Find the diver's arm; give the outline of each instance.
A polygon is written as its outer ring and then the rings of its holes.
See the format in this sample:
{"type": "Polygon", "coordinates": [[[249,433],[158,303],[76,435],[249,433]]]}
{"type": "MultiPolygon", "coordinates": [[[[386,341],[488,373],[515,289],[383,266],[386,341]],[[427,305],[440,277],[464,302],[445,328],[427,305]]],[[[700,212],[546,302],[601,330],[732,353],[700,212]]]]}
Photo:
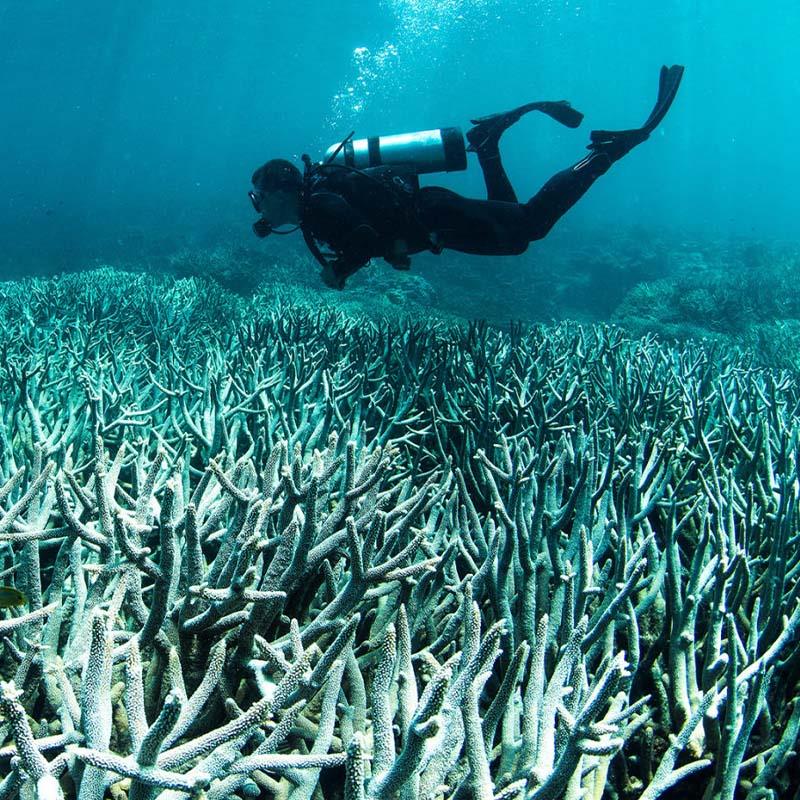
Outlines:
{"type": "Polygon", "coordinates": [[[379,255],[380,240],[376,231],[368,224],[367,220],[350,205],[341,195],[331,192],[317,192],[312,195],[308,202],[303,221],[309,224],[314,237],[328,244],[337,254],[337,272],[341,272],[345,277],[366,265],[373,256],[379,255]]]}

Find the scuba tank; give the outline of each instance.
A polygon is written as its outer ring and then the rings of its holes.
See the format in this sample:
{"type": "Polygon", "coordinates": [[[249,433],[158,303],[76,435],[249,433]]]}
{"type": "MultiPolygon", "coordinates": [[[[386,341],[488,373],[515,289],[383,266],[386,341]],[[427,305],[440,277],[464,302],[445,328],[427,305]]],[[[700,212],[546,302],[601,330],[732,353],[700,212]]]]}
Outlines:
{"type": "Polygon", "coordinates": [[[354,140],[348,137],[344,142],[328,147],[323,162],[337,164],[361,170],[383,166],[404,166],[413,168],[417,174],[440,172],[461,171],[467,168],[466,150],[463,134],[459,128],[450,127],[395,135],[372,137],[354,140]]]}

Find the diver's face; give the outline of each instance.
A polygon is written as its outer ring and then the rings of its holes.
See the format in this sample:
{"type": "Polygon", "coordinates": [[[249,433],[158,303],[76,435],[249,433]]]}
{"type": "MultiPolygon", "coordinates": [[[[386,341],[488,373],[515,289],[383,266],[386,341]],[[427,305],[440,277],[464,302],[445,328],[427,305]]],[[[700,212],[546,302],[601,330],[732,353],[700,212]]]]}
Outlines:
{"type": "Polygon", "coordinates": [[[286,224],[296,224],[299,220],[298,196],[296,192],[282,190],[278,191],[261,193],[255,192],[251,194],[254,207],[273,228],[286,224]]]}

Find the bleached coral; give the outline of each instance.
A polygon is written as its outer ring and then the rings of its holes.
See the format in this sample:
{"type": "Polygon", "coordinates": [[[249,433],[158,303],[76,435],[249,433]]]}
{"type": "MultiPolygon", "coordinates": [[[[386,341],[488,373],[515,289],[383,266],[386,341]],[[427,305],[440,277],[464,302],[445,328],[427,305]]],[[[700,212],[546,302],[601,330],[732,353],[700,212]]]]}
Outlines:
{"type": "Polygon", "coordinates": [[[791,708],[798,669],[797,422],[800,386],[793,375],[752,370],[734,356],[626,340],[614,328],[566,326],[502,332],[484,326],[384,325],[303,307],[264,309],[230,297],[227,312],[195,282],[172,283],[102,272],[2,288],[6,340],[0,360],[0,536],[3,579],[25,592],[30,604],[0,622],[5,641],[0,732],[0,796],[214,797],[481,798],[657,797],[680,779],[727,799],[738,789],[755,800],[783,787],[800,723],[791,708]]]}

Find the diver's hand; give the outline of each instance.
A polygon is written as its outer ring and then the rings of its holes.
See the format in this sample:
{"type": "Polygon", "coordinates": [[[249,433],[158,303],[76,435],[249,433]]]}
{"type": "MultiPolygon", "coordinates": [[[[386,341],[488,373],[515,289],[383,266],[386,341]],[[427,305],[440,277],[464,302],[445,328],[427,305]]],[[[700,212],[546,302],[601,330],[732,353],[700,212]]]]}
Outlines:
{"type": "Polygon", "coordinates": [[[346,278],[337,274],[332,264],[327,264],[321,269],[320,276],[324,284],[330,288],[340,290],[344,289],[346,278]]]}
{"type": "Polygon", "coordinates": [[[364,264],[356,263],[344,257],[340,257],[331,261],[321,270],[320,275],[324,283],[331,288],[339,290],[344,288],[347,279],[361,268],[364,264]]]}
{"type": "Polygon", "coordinates": [[[389,252],[384,256],[384,260],[397,270],[410,270],[411,262],[409,255],[408,243],[402,239],[396,239],[393,243],[389,252]]]}

